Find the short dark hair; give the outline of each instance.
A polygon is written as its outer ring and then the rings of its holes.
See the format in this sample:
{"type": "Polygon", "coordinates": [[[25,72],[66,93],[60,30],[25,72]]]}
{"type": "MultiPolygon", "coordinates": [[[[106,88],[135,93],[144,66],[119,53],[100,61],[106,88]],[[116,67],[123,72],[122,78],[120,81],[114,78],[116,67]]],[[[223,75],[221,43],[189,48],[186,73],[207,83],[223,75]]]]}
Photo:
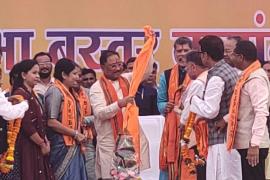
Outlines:
{"type": "Polygon", "coordinates": [[[188,44],[188,45],[192,50],[192,42],[190,38],[186,37],[179,37],[175,40],[174,44],[174,48],[175,50],[177,45],[181,45],[188,44]]]}
{"type": "Polygon", "coordinates": [[[87,68],[83,68],[82,71],[82,75],[89,74],[89,73],[93,74],[96,79],[96,72],[92,69],[87,68]]]}
{"type": "Polygon", "coordinates": [[[224,45],[222,39],[220,37],[213,35],[208,35],[199,40],[200,47],[201,45],[201,50],[202,52],[206,52],[214,61],[219,61],[223,59],[224,55],[224,45]]]}
{"type": "Polygon", "coordinates": [[[257,49],[255,45],[250,41],[246,40],[241,40],[243,41],[239,41],[236,45],[236,49],[235,47],[234,51],[237,55],[238,54],[244,55],[242,56],[248,61],[256,61],[257,59],[257,49]]]}
{"type": "Polygon", "coordinates": [[[52,56],[47,52],[37,52],[39,53],[35,54],[33,59],[35,60],[40,56],[48,56],[50,60],[51,63],[52,61],[52,56]]]}
{"type": "Polygon", "coordinates": [[[63,59],[58,60],[56,64],[55,65],[54,78],[58,79],[59,81],[63,82],[63,78],[62,74],[63,72],[67,75],[69,75],[71,71],[72,71],[77,67],[79,67],[75,62],[71,60],[66,58],[61,58],[63,59]]]}
{"type": "Polygon", "coordinates": [[[131,57],[127,60],[126,64],[127,66],[127,64],[135,62],[136,58],[137,57],[131,57]]]}
{"type": "Polygon", "coordinates": [[[261,62],[262,66],[267,65],[265,64],[269,64],[270,66],[270,61],[265,61],[261,62]]]}
{"type": "Polygon", "coordinates": [[[230,40],[235,40],[237,43],[242,40],[241,36],[228,36],[227,39],[230,40]]]}
{"type": "Polygon", "coordinates": [[[200,66],[201,67],[205,67],[203,63],[202,62],[200,52],[195,50],[193,50],[189,52],[185,55],[186,59],[187,62],[191,62],[195,64],[196,65],[200,66]]]}
{"type": "Polygon", "coordinates": [[[116,56],[120,57],[118,53],[116,51],[106,50],[102,50],[101,52],[100,61],[100,65],[105,65],[105,64],[107,61],[108,57],[112,56],[113,55],[118,55],[116,56]]]}

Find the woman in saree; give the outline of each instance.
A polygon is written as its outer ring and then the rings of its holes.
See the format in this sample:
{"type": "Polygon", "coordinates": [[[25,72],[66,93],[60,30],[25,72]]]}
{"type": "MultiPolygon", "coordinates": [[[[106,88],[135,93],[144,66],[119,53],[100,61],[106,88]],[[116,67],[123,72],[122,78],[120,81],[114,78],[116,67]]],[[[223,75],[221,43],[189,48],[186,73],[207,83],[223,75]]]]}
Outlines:
{"type": "Polygon", "coordinates": [[[83,155],[81,149],[81,145],[86,139],[82,132],[81,125],[79,109],[79,104],[74,97],[74,94],[72,88],[76,87],[79,79],[79,73],[76,62],[63,58],[58,61],[55,66],[55,70],[54,74],[55,82],[47,91],[45,94],[45,107],[48,120],[49,131],[48,132],[48,138],[51,142],[51,146],[50,161],[53,167],[54,172],[56,180],[87,180],[87,176],[85,166],[83,155]]]}
{"type": "Polygon", "coordinates": [[[20,126],[16,127],[20,129],[17,137],[16,146],[18,151],[20,162],[20,166],[21,172],[20,174],[21,180],[54,180],[54,176],[49,161],[50,144],[46,136],[46,118],[44,115],[42,107],[33,91],[34,86],[39,82],[39,66],[35,60],[24,60],[19,63],[18,68],[17,77],[13,79],[12,95],[18,95],[22,96],[26,100],[28,100],[29,107],[21,121],[20,126]]]}

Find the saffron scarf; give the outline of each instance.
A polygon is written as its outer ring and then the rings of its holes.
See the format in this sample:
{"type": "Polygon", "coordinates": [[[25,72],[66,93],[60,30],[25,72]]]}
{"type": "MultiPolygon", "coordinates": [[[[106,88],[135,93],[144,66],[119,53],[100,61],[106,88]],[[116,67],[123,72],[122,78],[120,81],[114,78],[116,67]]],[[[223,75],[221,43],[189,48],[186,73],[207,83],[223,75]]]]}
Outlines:
{"type": "MultiPolygon", "coordinates": [[[[119,100],[118,99],[117,93],[110,80],[108,80],[103,74],[100,79],[100,84],[102,89],[104,93],[105,98],[107,105],[109,105],[119,100]]],[[[113,131],[114,138],[115,142],[119,133],[122,133],[123,125],[123,118],[122,109],[119,109],[116,115],[111,119],[111,123],[113,131]]],[[[118,81],[124,97],[128,96],[129,84],[128,80],[121,76],[118,79],[118,81]]]]}
{"type": "MultiPolygon", "coordinates": [[[[83,119],[83,117],[88,116],[90,116],[92,112],[91,111],[91,107],[90,103],[89,98],[86,93],[85,91],[81,86],[79,90],[79,91],[75,93],[77,99],[80,105],[81,122],[83,119]]],[[[94,128],[87,126],[83,126],[84,136],[85,134],[88,139],[93,139],[95,132],[94,128]]]]}
{"type": "Polygon", "coordinates": [[[206,121],[207,120],[202,119],[198,119],[196,123],[194,125],[195,137],[196,135],[197,148],[199,152],[199,155],[206,159],[207,158],[208,150],[208,125],[206,121]]]}
{"type": "MultiPolygon", "coordinates": [[[[172,112],[168,113],[165,119],[165,122],[162,135],[160,146],[159,159],[160,165],[160,169],[165,170],[169,167],[169,172],[173,172],[170,175],[176,177],[177,175],[178,166],[179,148],[179,138],[180,136],[178,128],[180,122],[175,112],[171,111],[172,112]],[[169,164],[173,164],[173,166],[168,166],[169,164]]],[[[172,69],[169,81],[168,96],[169,102],[174,102],[172,103],[179,102],[179,101],[182,95],[182,93],[175,94],[178,88],[179,70],[179,66],[177,63],[172,69]]],[[[184,88],[186,88],[190,82],[191,81],[188,75],[186,75],[183,84],[184,88]]]]}
{"type": "Polygon", "coordinates": [[[80,87],[80,90],[76,93],[76,97],[79,102],[81,109],[81,115],[82,117],[86,116],[90,116],[91,114],[91,108],[89,98],[86,93],[82,87],[80,87]]]}
{"type": "MultiPolygon", "coordinates": [[[[153,49],[155,42],[155,38],[154,34],[150,33],[152,32],[152,28],[149,26],[145,26],[144,29],[145,37],[147,37],[148,38],[139,54],[136,59],[134,63],[134,65],[132,73],[132,80],[131,80],[129,92],[129,96],[135,96],[136,93],[146,71],[150,60],[152,55],[153,49]]],[[[138,116],[139,114],[138,108],[135,104],[131,104],[129,103],[124,114],[124,120],[123,124],[124,130],[126,130],[133,138],[133,142],[135,147],[135,151],[138,158],[138,161],[140,161],[140,129],[138,116]]]]}
{"type": "MultiPolygon", "coordinates": [[[[63,96],[62,117],[61,122],[63,126],[70,128],[75,130],[78,129],[77,117],[76,106],[76,102],[73,96],[69,90],[70,89],[67,89],[63,83],[56,79],[54,85],[60,90],[63,96]]],[[[75,140],[71,136],[63,135],[64,141],[66,146],[71,146],[75,144],[75,140]]]]}
{"type": "Polygon", "coordinates": [[[257,60],[254,62],[245,69],[242,73],[240,77],[235,86],[233,94],[231,100],[229,112],[229,116],[227,134],[227,149],[230,150],[233,148],[236,132],[237,126],[239,107],[240,102],[240,98],[241,90],[246,81],[249,77],[251,73],[252,73],[261,67],[259,60],[257,60]]]}
{"type": "MultiPolygon", "coordinates": [[[[193,129],[194,127],[195,135],[196,139],[197,147],[199,154],[202,158],[206,159],[208,152],[208,125],[205,119],[203,118],[198,118],[197,121],[192,124],[193,129]]],[[[207,77],[208,71],[205,71],[198,76],[200,77],[197,77],[197,80],[199,80],[205,84],[206,84],[207,77]]],[[[192,113],[191,111],[190,113],[192,113]]]]}

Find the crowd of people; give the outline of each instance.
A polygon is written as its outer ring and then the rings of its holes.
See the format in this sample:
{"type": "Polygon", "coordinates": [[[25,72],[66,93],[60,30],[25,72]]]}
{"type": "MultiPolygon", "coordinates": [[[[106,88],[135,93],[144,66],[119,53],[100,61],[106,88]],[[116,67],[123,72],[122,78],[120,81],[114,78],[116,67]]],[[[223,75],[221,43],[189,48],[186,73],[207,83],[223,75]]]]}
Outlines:
{"type": "MultiPolygon", "coordinates": [[[[153,115],[163,115],[165,119],[160,145],[159,154],[160,180],[192,179],[205,180],[266,180],[265,165],[270,143],[269,137],[270,75],[270,63],[258,60],[256,47],[251,41],[243,40],[237,36],[233,36],[223,39],[213,35],[207,35],[198,42],[199,49],[193,49],[192,41],[187,37],[178,37],[174,44],[174,56],[176,64],[171,68],[162,72],[157,83],[158,63],[151,58],[144,73],[144,77],[139,86],[135,96],[129,96],[129,88],[133,73],[133,67],[137,57],[132,57],[124,63],[117,52],[109,50],[101,51],[100,62],[102,74],[98,79],[95,70],[80,67],[75,61],[65,58],[59,59],[53,67],[51,54],[44,52],[38,52],[33,59],[24,60],[14,65],[9,74],[10,89],[0,91],[0,180],[81,180],[112,179],[112,167],[118,134],[123,125],[123,113],[128,104],[137,104],[140,116],[153,115]]],[[[150,167],[149,159],[148,140],[140,128],[140,171],[150,167]]]]}

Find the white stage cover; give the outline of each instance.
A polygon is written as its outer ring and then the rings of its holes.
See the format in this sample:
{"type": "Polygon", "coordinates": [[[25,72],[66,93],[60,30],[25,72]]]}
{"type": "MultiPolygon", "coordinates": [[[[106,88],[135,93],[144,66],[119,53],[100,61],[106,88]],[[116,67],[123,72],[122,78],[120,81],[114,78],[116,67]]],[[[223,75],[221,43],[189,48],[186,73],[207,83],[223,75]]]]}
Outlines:
{"type": "Polygon", "coordinates": [[[150,148],[150,156],[151,168],[146,170],[142,171],[140,177],[144,180],[158,180],[159,178],[159,147],[163,128],[164,120],[165,120],[163,116],[140,116],[139,119],[141,126],[143,129],[145,134],[148,139],[150,148]]]}

